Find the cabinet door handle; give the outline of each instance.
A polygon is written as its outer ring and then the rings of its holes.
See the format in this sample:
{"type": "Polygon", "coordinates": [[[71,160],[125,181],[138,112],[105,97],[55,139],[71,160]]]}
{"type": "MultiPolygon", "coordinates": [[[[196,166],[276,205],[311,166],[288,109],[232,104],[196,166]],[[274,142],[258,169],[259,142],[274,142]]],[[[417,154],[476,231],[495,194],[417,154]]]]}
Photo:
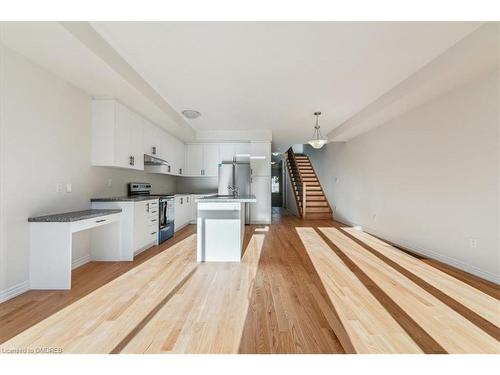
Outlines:
{"type": "Polygon", "coordinates": [[[156,155],[156,148],[157,150],[156,146],[153,146],[152,149],[152,154],[155,155],[156,155]]]}
{"type": "Polygon", "coordinates": [[[183,198],[180,198],[180,204],[183,204],[183,198]]]}
{"type": "Polygon", "coordinates": [[[151,235],[157,234],[156,230],[155,232],[152,232],[151,235]]]}
{"type": "Polygon", "coordinates": [[[172,172],[171,171],[171,166],[168,166],[168,173],[172,172]]]}
{"type": "Polygon", "coordinates": [[[134,156],[130,156],[129,159],[129,163],[132,167],[134,164],[134,156]]]}
{"type": "Polygon", "coordinates": [[[147,203],[147,206],[146,211],[149,212],[150,212],[150,203],[147,203]]]}
{"type": "Polygon", "coordinates": [[[182,174],[182,168],[179,169],[179,174],[182,174]]]}
{"type": "Polygon", "coordinates": [[[99,219],[101,220],[96,220],[96,224],[97,223],[105,222],[107,220],[105,219],[99,219]]]}

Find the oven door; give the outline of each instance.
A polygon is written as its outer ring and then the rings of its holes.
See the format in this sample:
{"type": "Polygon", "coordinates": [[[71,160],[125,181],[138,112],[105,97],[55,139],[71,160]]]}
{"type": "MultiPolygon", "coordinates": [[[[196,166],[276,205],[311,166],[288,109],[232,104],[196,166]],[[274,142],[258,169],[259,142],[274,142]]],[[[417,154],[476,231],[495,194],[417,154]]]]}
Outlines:
{"type": "Polygon", "coordinates": [[[168,239],[172,237],[174,233],[173,209],[174,205],[174,199],[169,197],[170,198],[160,198],[159,203],[159,243],[161,243],[168,239]]]}

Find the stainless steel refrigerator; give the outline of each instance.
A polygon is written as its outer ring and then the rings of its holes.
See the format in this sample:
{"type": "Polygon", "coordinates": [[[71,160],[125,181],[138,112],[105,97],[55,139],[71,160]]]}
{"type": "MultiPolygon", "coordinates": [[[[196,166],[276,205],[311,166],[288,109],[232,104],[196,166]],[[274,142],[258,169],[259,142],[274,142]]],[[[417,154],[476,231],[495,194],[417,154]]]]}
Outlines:
{"type": "MultiPolygon", "coordinates": [[[[248,161],[224,161],[219,165],[218,182],[218,195],[233,195],[232,187],[237,187],[240,196],[246,195],[250,195],[251,191],[250,164],[248,161]]],[[[250,208],[249,204],[245,204],[245,224],[250,224],[250,208]]]]}

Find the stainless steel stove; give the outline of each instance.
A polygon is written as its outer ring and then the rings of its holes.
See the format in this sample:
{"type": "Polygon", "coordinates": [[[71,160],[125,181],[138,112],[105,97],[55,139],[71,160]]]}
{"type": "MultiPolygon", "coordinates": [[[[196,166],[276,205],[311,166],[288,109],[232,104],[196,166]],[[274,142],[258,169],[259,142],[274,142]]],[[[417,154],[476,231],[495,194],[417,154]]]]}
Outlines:
{"type": "Polygon", "coordinates": [[[174,193],[158,194],[151,194],[151,189],[152,187],[150,183],[133,182],[128,184],[128,196],[148,196],[159,199],[159,218],[158,239],[158,243],[161,243],[174,236],[174,221],[175,213],[174,209],[175,205],[174,197],[174,193]]]}

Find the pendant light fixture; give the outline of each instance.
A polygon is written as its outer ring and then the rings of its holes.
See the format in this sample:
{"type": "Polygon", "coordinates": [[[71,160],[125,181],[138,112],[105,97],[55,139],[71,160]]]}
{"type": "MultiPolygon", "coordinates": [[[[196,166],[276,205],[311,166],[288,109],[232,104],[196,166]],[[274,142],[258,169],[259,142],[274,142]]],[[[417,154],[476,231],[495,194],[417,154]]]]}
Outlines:
{"type": "Polygon", "coordinates": [[[322,148],[327,142],[327,139],[324,138],[321,133],[319,123],[319,115],[321,115],[321,112],[315,112],[314,115],[316,116],[316,120],[314,128],[314,131],[312,139],[308,142],[313,148],[318,149],[322,148]]]}

